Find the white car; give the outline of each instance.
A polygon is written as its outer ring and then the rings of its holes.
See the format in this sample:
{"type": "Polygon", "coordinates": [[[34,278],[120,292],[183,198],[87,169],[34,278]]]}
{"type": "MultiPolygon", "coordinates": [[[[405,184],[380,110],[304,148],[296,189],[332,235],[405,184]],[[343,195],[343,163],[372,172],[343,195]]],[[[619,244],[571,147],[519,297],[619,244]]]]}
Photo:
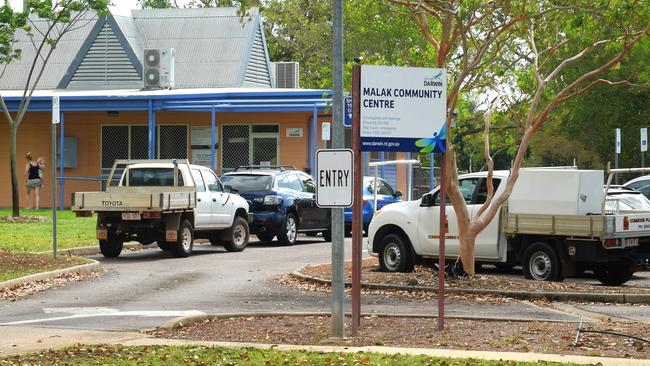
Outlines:
{"type": "Polygon", "coordinates": [[[624,188],[628,188],[633,189],[642,193],[646,198],[650,198],[650,175],[646,175],[631,180],[627,182],[622,185],[624,188]]]}

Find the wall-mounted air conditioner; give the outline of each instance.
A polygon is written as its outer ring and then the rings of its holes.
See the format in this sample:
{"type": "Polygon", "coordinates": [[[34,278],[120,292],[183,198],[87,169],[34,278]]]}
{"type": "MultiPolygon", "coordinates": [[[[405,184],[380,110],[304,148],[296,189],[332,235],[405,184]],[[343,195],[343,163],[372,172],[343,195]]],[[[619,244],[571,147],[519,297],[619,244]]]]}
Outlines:
{"type": "Polygon", "coordinates": [[[272,67],[275,83],[275,88],[299,88],[299,62],[273,62],[272,67]]]}
{"type": "Polygon", "coordinates": [[[144,89],[169,88],[173,88],[175,85],[175,81],[174,76],[175,72],[174,68],[175,62],[175,50],[170,48],[171,49],[144,49],[143,64],[144,68],[143,72],[144,76],[144,89]]]}

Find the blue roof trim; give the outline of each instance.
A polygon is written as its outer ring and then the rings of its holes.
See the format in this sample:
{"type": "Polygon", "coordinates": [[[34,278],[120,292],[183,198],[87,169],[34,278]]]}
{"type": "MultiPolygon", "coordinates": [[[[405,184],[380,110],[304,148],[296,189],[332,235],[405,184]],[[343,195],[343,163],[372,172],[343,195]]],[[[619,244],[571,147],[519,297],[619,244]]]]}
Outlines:
{"type": "Polygon", "coordinates": [[[108,22],[112,29],[116,37],[124,49],[129,59],[133,65],[140,78],[144,77],[143,76],[143,66],[131,46],[118,23],[112,15],[108,18],[108,22]]]}
{"type": "Polygon", "coordinates": [[[253,30],[249,36],[249,39],[245,49],[243,56],[245,59],[242,60],[245,62],[241,62],[241,69],[239,70],[239,74],[237,80],[237,86],[242,86],[244,82],[247,68],[250,61],[251,53],[254,42],[255,36],[260,23],[261,23],[261,15],[257,14],[254,20],[254,26],[250,28],[253,30]]]}
{"type": "Polygon", "coordinates": [[[57,86],[57,89],[65,89],[68,85],[82,61],[94,42],[97,36],[100,32],[106,22],[106,16],[99,16],[96,23],[84,42],[74,59],[69,66],[66,72],[62,78],[57,86]]]}
{"type": "MultiPolygon", "coordinates": [[[[60,111],[149,111],[149,101],[152,101],[154,110],[176,110],[206,112],[216,105],[216,111],[251,112],[307,112],[316,108],[321,111],[331,108],[332,91],[326,90],[296,90],[292,91],[264,92],[235,92],[195,94],[135,95],[124,96],[108,95],[85,96],[81,95],[60,95],[60,111]]],[[[49,112],[52,108],[52,96],[34,96],[29,106],[29,112],[49,112]]],[[[10,112],[15,112],[19,106],[21,98],[17,96],[10,96],[4,98],[10,112]]]]}

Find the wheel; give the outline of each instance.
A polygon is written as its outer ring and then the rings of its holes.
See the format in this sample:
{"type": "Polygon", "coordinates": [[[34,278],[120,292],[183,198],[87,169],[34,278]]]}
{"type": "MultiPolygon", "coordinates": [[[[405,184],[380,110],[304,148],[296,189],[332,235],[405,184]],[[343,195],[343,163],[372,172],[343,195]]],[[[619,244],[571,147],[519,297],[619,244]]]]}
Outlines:
{"type": "Polygon", "coordinates": [[[384,272],[411,272],[413,269],[414,263],[409,246],[405,242],[401,236],[397,234],[390,234],[381,241],[381,250],[379,254],[380,270],[384,272]]]}
{"type": "Polygon", "coordinates": [[[545,281],[563,281],[560,262],[557,255],[552,247],[546,243],[542,242],[536,242],[529,246],[524,253],[522,266],[524,274],[527,279],[531,279],[545,281]]]}
{"type": "Polygon", "coordinates": [[[331,230],[321,231],[324,241],[329,242],[333,241],[332,240],[332,235],[331,230]]]}
{"type": "Polygon", "coordinates": [[[122,236],[116,235],[110,232],[109,231],[107,240],[100,240],[99,242],[100,250],[104,257],[109,258],[115,258],[119,256],[123,248],[124,239],[122,236]]]}
{"type": "Polygon", "coordinates": [[[260,241],[267,243],[273,241],[273,240],[275,236],[273,233],[269,233],[268,232],[264,233],[259,233],[256,235],[260,241]]]}
{"type": "Polygon", "coordinates": [[[633,276],[634,271],[627,266],[607,266],[603,267],[599,267],[594,269],[594,274],[597,279],[604,285],[609,286],[618,286],[625,283],[633,276]]]}
{"type": "Polygon", "coordinates": [[[295,244],[297,236],[297,223],[295,217],[293,213],[288,213],[286,217],[283,225],[281,230],[277,236],[280,242],[286,245],[291,245],[295,244]]]}
{"type": "Polygon", "coordinates": [[[177,240],[173,247],[173,251],[176,257],[187,257],[191,255],[193,248],[193,239],[194,241],[192,226],[188,220],[182,220],[180,224],[177,236],[177,240]]]}
{"type": "Polygon", "coordinates": [[[249,239],[249,229],[247,221],[241,217],[236,216],[233,223],[232,227],[228,231],[228,236],[226,241],[224,241],[224,246],[227,251],[232,252],[240,252],[244,250],[247,246],[249,239]]]}

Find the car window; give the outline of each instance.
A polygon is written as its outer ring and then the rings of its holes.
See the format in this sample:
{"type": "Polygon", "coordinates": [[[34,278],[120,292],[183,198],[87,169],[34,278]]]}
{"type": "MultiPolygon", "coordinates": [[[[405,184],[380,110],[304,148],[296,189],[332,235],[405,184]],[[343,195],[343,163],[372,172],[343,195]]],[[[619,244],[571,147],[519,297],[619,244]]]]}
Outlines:
{"type": "MultiPolygon", "coordinates": [[[[476,200],[474,204],[484,204],[487,198],[487,179],[481,179],[478,189],[476,200]]],[[[497,189],[501,181],[501,179],[495,178],[492,179],[494,192],[496,192],[497,189]]]]}
{"type": "MultiPolygon", "coordinates": [[[[462,194],[467,204],[471,204],[473,196],[479,181],[479,178],[467,178],[459,180],[459,187],[462,194]]],[[[434,205],[438,206],[440,205],[439,190],[434,195],[434,205]]],[[[448,195],[446,195],[445,205],[452,205],[448,195]]]]}
{"type": "Polygon", "coordinates": [[[289,189],[289,183],[288,176],[281,176],[276,179],[278,189],[279,188],[289,189]]]}
{"type": "Polygon", "coordinates": [[[222,188],[220,183],[215,174],[209,171],[202,171],[202,174],[208,187],[209,191],[214,192],[221,192],[222,188]]]}
{"type": "Polygon", "coordinates": [[[387,182],[383,181],[378,181],[378,194],[385,195],[393,196],[394,194],[394,192],[392,188],[387,182]]]}
{"type": "Polygon", "coordinates": [[[290,174],[287,176],[288,182],[288,188],[294,190],[298,191],[302,191],[303,189],[302,185],[299,178],[294,174],[290,174]]]}
{"type": "Polygon", "coordinates": [[[272,177],[270,175],[248,174],[234,174],[232,175],[222,175],[221,180],[224,185],[228,185],[237,190],[241,193],[265,191],[270,189],[271,181],[272,177]]]}
{"type": "Polygon", "coordinates": [[[314,180],[309,176],[305,174],[306,175],[300,175],[300,179],[302,182],[303,187],[303,191],[309,193],[316,193],[316,188],[314,180]]]}
{"type": "Polygon", "coordinates": [[[196,186],[197,192],[205,192],[206,190],[205,184],[199,170],[194,169],[193,168],[192,173],[196,186]]]}
{"type": "Polygon", "coordinates": [[[627,185],[626,186],[627,188],[631,188],[633,189],[642,192],[647,198],[650,194],[650,180],[639,180],[641,181],[634,182],[627,185]]]}
{"type": "MultiPolygon", "coordinates": [[[[132,169],[128,169],[128,181],[130,186],[174,186],[174,168],[134,168],[132,169]]],[[[180,170],[178,170],[178,186],[184,186],[182,175],[180,170]]]]}

